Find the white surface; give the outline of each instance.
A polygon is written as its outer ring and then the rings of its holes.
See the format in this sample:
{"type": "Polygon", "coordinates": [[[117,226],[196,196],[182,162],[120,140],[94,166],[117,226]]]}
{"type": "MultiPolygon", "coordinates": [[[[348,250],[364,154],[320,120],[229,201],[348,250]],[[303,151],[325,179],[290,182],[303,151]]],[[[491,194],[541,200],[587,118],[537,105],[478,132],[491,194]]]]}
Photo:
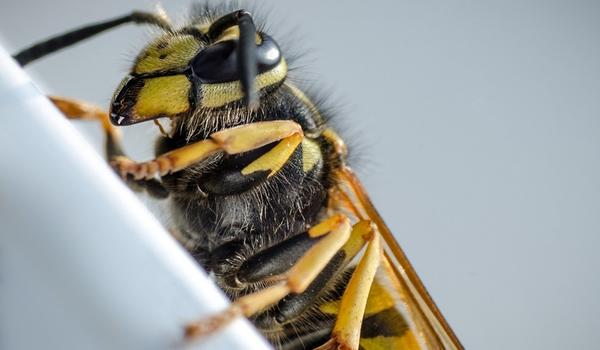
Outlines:
{"type": "Polygon", "coordinates": [[[48,349],[269,349],[247,321],[238,321],[217,336],[190,345],[182,343],[182,327],[186,322],[223,308],[226,304],[224,297],[150,214],[110,170],[106,164],[65,119],[61,116],[0,47],[0,166],[2,171],[0,185],[0,350],[48,349]]]}

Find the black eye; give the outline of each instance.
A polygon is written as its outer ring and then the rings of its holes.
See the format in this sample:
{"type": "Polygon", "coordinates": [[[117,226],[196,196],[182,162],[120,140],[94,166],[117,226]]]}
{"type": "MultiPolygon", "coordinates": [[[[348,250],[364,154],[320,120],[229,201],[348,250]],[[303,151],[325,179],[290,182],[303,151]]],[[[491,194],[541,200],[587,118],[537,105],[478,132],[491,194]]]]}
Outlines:
{"type": "MultiPolygon", "coordinates": [[[[192,61],[192,69],[195,76],[205,83],[222,83],[240,80],[237,51],[238,43],[237,39],[217,43],[201,51],[192,61]]],[[[279,48],[275,41],[269,36],[262,34],[262,43],[257,48],[256,52],[257,56],[258,74],[263,73],[272,69],[278,65],[281,60],[281,53],[279,48]]]]}
{"type": "Polygon", "coordinates": [[[281,53],[280,49],[275,41],[269,36],[265,34],[262,34],[262,43],[257,48],[257,58],[258,70],[259,74],[265,72],[274,68],[278,65],[281,60],[281,53]]]}
{"type": "Polygon", "coordinates": [[[204,82],[209,83],[216,83],[239,80],[237,57],[237,42],[233,41],[224,41],[211,46],[201,51],[192,61],[192,67],[194,74],[204,82]]]}

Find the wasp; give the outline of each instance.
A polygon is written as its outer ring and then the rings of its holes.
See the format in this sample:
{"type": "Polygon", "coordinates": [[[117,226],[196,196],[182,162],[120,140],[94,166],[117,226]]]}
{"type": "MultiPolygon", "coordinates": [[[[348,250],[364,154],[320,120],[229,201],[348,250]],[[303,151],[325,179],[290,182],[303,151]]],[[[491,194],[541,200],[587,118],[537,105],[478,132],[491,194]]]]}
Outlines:
{"type": "Polygon", "coordinates": [[[285,54],[272,36],[256,24],[252,14],[244,9],[207,5],[196,7],[188,24],[176,28],[164,13],[133,12],[125,16],[82,27],[31,46],[13,56],[23,66],[53,52],[125,23],[145,24],[159,28],[162,32],[135,57],[131,70],[114,93],[108,113],[93,105],[63,97],[49,97],[68,118],[99,120],[106,135],[106,153],[114,169],[135,189],[168,200],[176,225],[174,234],[233,302],[227,309],[206,319],[192,320],[185,326],[185,337],[191,339],[214,333],[236,317],[247,317],[277,349],[462,349],[461,344],[443,317],[347,162],[348,151],[344,142],[328,122],[330,116],[312,93],[291,81],[285,54]],[[121,139],[117,127],[149,121],[156,122],[162,133],[155,145],[155,159],[141,162],[128,158],[120,145],[121,139]],[[167,132],[158,119],[168,120],[170,126],[167,132]]]}

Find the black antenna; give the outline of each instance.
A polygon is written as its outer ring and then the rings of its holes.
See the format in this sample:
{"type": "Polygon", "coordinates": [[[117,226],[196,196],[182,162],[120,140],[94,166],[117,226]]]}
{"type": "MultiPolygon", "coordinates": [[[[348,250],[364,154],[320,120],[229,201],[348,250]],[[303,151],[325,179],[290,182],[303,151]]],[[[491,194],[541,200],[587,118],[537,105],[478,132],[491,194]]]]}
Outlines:
{"type": "Polygon", "coordinates": [[[259,105],[259,100],[255,84],[258,68],[257,69],[256,47],[256,28],[252,18],[251,13],[245,10],[238,10],[222,17],[213,22],[210,27],[207,34],[210,40],[216,40],[227,28],[238,25],[240,31],[238,51],[238,68],[241,74],[240,80],[245,99],[245,102],[249,110],[255,110],[259,105]]]}
{"type": "Polygon", "coordinates": [[[135,11],[130,14],[110,20],[89,25],[74,30],[54,37],[38,43],[17,53],[13,57],[22,67],[38,59],[90,37],[104,31],[123,24],[132,22],[138,24],[149,24],[157,26],[171,32],[171,27],[168,21],[164,18],[152,13],[142,12],[135,11]]]}

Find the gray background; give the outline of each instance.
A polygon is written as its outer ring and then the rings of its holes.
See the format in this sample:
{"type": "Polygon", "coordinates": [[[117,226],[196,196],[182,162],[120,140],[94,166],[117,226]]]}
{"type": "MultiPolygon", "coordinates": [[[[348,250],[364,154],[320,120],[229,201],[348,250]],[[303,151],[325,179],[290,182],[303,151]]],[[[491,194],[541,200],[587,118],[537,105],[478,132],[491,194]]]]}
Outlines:
{"type": "MultiPolygon", "coordinates": [[[[593,1],[443,1],[433,2],[381,1],[375,5],[357,1],[280,1],[261,2],[280,43],[289,40],[310,53],[302,62],[307,78],[333,94],[340,107],[339,120],[359,156],[355,165],[384,217],[390,225],[433,296],[467,349],[524,349],[597,348],[600,343],[599,263],[600,205],[600,4],[593,1]]],[[[126,27],[44,60],[28,69],[49,92],[86,99],[105,106],[136,52],[152,35],[140,28],[126,27]]],[[[11,52],[44,37],[86,23],[125,13],[132,9],[151,9],[155,1],[1,1],[0,32],[11,52]]],[[[127,131],[130,153],[142,158],[150,156],[152,129],[138,127],[127,131]]],[[[189,1],[171,1],[163,5],[176,18],[185,11],[189,1]]],[[[99,130],[89,126],[83,129],[99,146],[99,130]]]]}

